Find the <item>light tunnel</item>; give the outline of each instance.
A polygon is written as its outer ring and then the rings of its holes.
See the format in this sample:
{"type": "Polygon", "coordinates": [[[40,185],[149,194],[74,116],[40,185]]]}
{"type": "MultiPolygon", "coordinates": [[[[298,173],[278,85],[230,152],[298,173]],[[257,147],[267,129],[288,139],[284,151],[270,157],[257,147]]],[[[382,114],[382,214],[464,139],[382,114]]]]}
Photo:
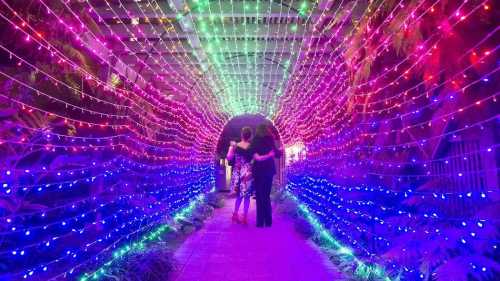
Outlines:
{"type": "Polygon", "coordinates": [[[487,281],[500,279],[499,112],[499,3],[491,0],[448,1],[444,0],[240,0],[0,0],[0,241],[0,280],[119,280],[108,273],[130,255],[168,241],[168,233],[179,218],[188,217],[195,205],[228,189],[219,178],[230,140],[237,140],[239,128],[248,122],[255,128],[259,120],[271,123],[284,149],[274,190],[295,203],[298,216],[309,223],[314,239],[339,269],[353,280],[487,281]],[[225,128],[239,118],[241,122],[227,136],[225,128]]]}

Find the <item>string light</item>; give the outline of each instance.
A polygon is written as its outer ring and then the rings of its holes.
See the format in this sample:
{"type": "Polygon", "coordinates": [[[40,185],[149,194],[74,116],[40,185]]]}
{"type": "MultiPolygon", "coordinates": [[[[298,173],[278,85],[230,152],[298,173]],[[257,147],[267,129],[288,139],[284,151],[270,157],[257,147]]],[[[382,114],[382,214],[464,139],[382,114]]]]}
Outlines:
{"type": "MultiPolygon", "coordinates": [[[[181,219],[195,207],[187,203],[212,188],[214,181],[214,156],[217,138],[231,117],[254,112],[272,119],[287,150],[287,172],[289,181],[287,188],[302,213],[341,260],[354,266],[357,278],[424,279],[450,258],[439,256],[426,273],[417,262],[426,258],[424,245],[410,263],[401,258],[413,250],[402,239],[410,236],[415,244],[431,240],[446,246],[449,253],[465,256],[467,250],[487,258],[497,254],[495,218],[479,210],[497,201],[498,185],[492,178],[499,172],[494,162],[499,142],[493,137],[498,124],[498,63],[498,26],[491,25],[495,4],[490,1],[345,1],[239,2],[209,1],[181,2],[138,1],[96,2],[39,1],[28,9],[0,0],[0,21],[12,35],[0,43],[0,52],[7,67],[1,69],[1,139],[0,192],[7,202],[0,208],[2,224],[0,258],[9,262],[9,274],[0,273],[5,279],[100,279],[116,259],[146,246],[147,237],[156,239],[171,228],[164,218],[181,219]]],[[[493,267],[482,261],[472,261],[468,270],[475,274],[493,274],[493,267]]]]}

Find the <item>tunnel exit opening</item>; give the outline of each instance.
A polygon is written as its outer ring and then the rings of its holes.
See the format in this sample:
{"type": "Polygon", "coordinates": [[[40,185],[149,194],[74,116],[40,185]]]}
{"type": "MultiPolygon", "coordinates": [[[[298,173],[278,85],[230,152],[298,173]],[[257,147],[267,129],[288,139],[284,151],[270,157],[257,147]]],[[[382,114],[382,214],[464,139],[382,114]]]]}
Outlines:
{"type": "MultiPolygon", "coordinates": [[[[229,184],[231,173],[231,167],[228,163],[226,157],[229,147],[231,141],[239,141],[241,129],[244,127],[250,127],[255,135],[256,127],[260,124],[266,124],[271,130],[276,141],[276,145],[283,147],[283,144],[281,138],[277,129],[271,121],[262,115],[256,114],[247,114],[234,117],[227,122],[222,131],[217,143],[215,159],[216,187],[217,191],[222,192],[230,192],[229,184]]],[[[285,166],[286,156],[285,154],[280,158],[275,160],[276,162],[277,172],[274,181],[274,186],[279,188],[285,185],[285,166]]]]}

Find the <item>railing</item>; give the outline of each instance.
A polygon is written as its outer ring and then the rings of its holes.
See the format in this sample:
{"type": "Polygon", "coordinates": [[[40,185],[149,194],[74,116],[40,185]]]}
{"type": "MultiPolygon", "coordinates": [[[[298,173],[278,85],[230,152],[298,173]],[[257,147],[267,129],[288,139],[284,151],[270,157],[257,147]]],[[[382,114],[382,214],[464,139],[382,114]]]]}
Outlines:
{"type": "MultiPolygon", "coordinates": [[[[481,146],[478,140],[459,140],[451,143],[445,158],[447,159],[432,162],[431,167],[432,176],[438,179],[441,191],[446,192],[461,193],[483,191],[487,188],[483,160],[481,153],[481,146]]],[[[474,212],[479,207],[474,200],[467,200],[453,195],[448,201],[448,206],[447,210],[450,215],[466,215],[474,212]]]]}

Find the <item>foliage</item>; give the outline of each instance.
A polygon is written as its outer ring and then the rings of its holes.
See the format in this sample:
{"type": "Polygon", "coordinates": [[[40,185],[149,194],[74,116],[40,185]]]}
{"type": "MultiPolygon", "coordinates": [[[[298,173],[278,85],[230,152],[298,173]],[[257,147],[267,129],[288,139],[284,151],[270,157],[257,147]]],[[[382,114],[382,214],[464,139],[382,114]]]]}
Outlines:
{"type": "Polygon", "coordinates": [[[174,268],[174,261],[172,255],[163,244],[159,244],[157,245],[142,251],[136,251],[131,253],[119,261],[116,266],[112,267],[104,276],[101,280],[112,281],[146,281],[167,280],[174,268]]]}
{"type": "Polygon", "coordinates": [[[291,211],[286,213],[295,219],[295,227],[296,231],[308,238],[318,245],[323,252],[328,255],[330,259],[343,274],[342,279],[347,281],[356,280],[381,281],[396,280],[399,278],[392,279],[388,279],[388,275],[381,267],[376,264],[368,264],[360,261],[353,255],[351,250],[343,246],[330,235],[313,216],[306,207],[298,204],[297,200],[285,191],[281,191],[281,194],[274,196],[275,200],[277,197],[278,209],[280,205],[285,205],[287,211],[294,210],[294,215],[291,211]]]}
{"type": "MultiPolygon", "coordinates": [[[[350,208],[351,213],[335,221],[346,220],[344,229],[336,234],[351,237],[349,230],[355,234],[357,245],[368,248],[388,265],[397,265],[417,270],[415,277],[424,280],[455,280],[500,280],[499,253],[495,243],[500,239],[499,198],[489,194],[484,200],[448,199],[433,198],[431,193],[459,193],[472,188],[470,181],[461,186],[452,182],[449,176],[439,174],[426,177],[426,173],[436,172],[428,167],[443,159],[456,156],[449,152],[452,142],[447,134],[457,127],[483,120],[485,115],[498,112],[497,104],[462,115],[453,113],[472,103],[472,98],[494,96],[496,92],[487,85],[471,89],[462,87],[494,69],[497,55],[483,56],[479,53],[498,47],[498,42],[488,36],[497,26],[498,13],[489,12],[492,3],[476,1],[439,1],[438,5],[416,0],[402,1],[369,1],[366,13],[358,22],[352,22],[348,42],[343,54],[351,85],[361,85],[370,80],[366,88],[354,94],[347,106],[349,113],[356,114],[355,106],[364,103],[363,114],[351,116],[351,122],[357,122],[356,117],[374,125],[367,135],[377,137],[362,139],[360,147],[381,147],[380,152],[352,152],[353,157],[344,163],[327,162],[328,158],[312,160],[304,164],[310,177],[316,174],[341,182],[350,176],[364,179],[363,186],[388,186],[400,193],[410,188],[417,192],[430,194],[425,196],[411,194],[391,201],[367,192],[335,190],[337,207],[350,208]],[[479,8],[457,20],[459,12],[453,15],[452,11],[465,11],[466,3],[479,8]],[[306,164],[325,160],[325,171],[314,171],[306,164]],[[397,64],[393,71],[405,79],[398,80],[384,72],[397,64]],[[402,109],[397,103],[407,102],[412,95],[416,96],[411,106],[402,109]],[[366,180],[371,172],[380,176],[373,185],[366,180]],[[345,201],[368,203],[373,205],[350,207],[345,201]],[[414,159],[427,164],[424,168],[410,164],[414,159]],[[398,81],[391,91],[382,90],[394,81],[398,81]],[[416,115],[411,118],[400,118],[406,111],[416,115]],[[403,151],[396,150],[402,143],[410,143],[403,151]],[[394,151],[384,151],[383,146],[394,146],[394,151]],[[377,237],[386,238],[387,242],[373,242],[377,237]],[[375,209],[380,205],[389,212],[379,212],[375,209]],[[398,98],[394,93],[400,90],[405,98],[398,98]],[[413,13],[417,14],[409,25],[407,20],[413,13]],[[377,98],[386,104],[378,109],[377,98]],[[383,225],[367,219],[377,217],[383,225]],[[435,220],[428,215],[433,213],[440,215],[435,220]],[[430,50],[425,56],[419,49],[430,50]],[[486,272],[481,272],[480,264],[486,267],[486,272]],[[413,178],[405,182],[405,176],[413,178]],[[387,223],[394,227],[388,230],[387,223]],[[458,102],[448,102],[455,98],[458,102]]],[[[497,124],[489,127],[461,133],[462,141],[498,142],[496,132],[490,141],[483,135],[486,130],[497,131],[497,124]]],[[[317,211],[324,212],[324,224],[330,226],[329,216],[336,214],[336,210],[325,211],[324,203],[317,211]]],[[[326,133],[318,142],[322,148],[328,145],[326,133]]],[[[328,157],[338,159],[334,154],[347,153],[338,147],[328,157]]],[[[485,168],[483,160],[473,173],[482,173],[485,168]]],[[[497,185],[484,187],[497,190],[497,185]]],[[[313,198],[319,201],[328,201],[323,198],[313,198]]],[[[338,145],[339,141],[333,140],[333,144],[338,145]]]]}
{"type": "MultiPolygon", "coordinates": [[[[85,274],[79,280],[128,280],[132,281],[147,280],[168,280],[168,276],[175,268],[175,261],[171,255],[182,243],[187,237],[203,225],[203,221],[209,218],[213,213],[214,208],[206,204],[206,196],[204,200],[195,199],[186,207],[178,212],[178,214],[174,219],[145,235],[142,239],[115,251],[113,255],[113,259],[109,261],[102,267],[96,270],[90,266],[88,270],[94,272],[85,274]]],[[[207,195],[214,194],[209,192],[207,195]]]]}

